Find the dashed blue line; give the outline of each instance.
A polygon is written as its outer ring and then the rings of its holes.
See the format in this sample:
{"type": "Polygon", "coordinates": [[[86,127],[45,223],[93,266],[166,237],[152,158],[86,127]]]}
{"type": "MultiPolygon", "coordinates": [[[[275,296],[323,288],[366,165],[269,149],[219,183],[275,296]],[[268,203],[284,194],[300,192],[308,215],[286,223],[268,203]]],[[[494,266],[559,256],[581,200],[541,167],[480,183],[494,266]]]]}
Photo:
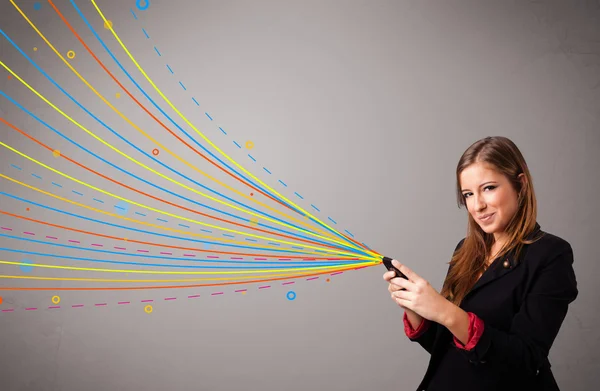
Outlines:
{"type": "Polygon", "coordinates": [[[219,128],[226,136],[227,134],[220,126],[219,128]]]}
{"type": "Polygon", "coordinates": [[[354,237],[354,235],[352,234],[347,230],[344,231],[350,235],[350,236],[354,237]]]}
{"type": "Polygon", "coordinates": [[[234,238],[235,238],[235,236],[228,234],[223,234],[223,236],[234,238]]]}
{"type": "Polygon", "coordinates": [[[171,68],[167,63],[166,66],[171,73],[172,74],[174,74],[173,70],[171,68]]]}
{"type": "Polygon", "coordinates": [[[274,245],[279,246],[281,245],[278,243],[274,243],[270,242],[266,244],[274,245]]]}
{"type": "Polygon", "coordinates": [[[62,188],[63,186],[57,183],[53,182],[52,183],[51,181],[52,185],[62,188]]]}
{"type": "Polygon", "coordinates": [[[208,118],[212,121],[214,119],[207,113],[205,113],[208,118]]]}
{"type": "Polygon", "coordinates": [[[272,174],[267,168],[263,167],[263,168],[267,173],[272,174]]]}
{"type": "Polygon", "coordinates": [[[304,197],[303,197],[296,192],[294,194],[298,196],[299,198],[304,199],[304,197]]]}
{"type": "Polygon", "coordinates": [[[257,242],[257,240],[249,238],[247,238],[244,240],[255,242],[257,242]]]}
{"type": "Polygon", "coordinates": [[[12,167],[19,170],[21,170],[23,169],[13,164],[11,164],[12,167]]]}
{"type": "Polygon", "coordinates": [[[156,47],[155,45],[154,48],[156,52],[160,57],[161,55],[157,48],[156,47]]]}
{"type": "Polygon", "coordinates": [[[335,224],[337,224],[337,222],[335,221],[330,217],[327,218],[335,224]]]}
{"type": "Polygon", "coordinates": [[[167,220],[159,218],[156,218],[156,220],[164,222],[169,222],[167,220]]]}
{"type": "Polygon", "coordinates": [[[290,247],[292,248],[301,250],[304,248],[296,246],[294,246],[290,247]]]}
{"type": "Polygon", "coordinates": [[[139,212],[135,212],[135,214],[140,215],[145,217],[148,215],[139,212]]]}
{"type": "Polygon", "coordinates": [[[321,211],[315,206],[316,205],[311,204],[312,207],[319,212],[321,211]]]}
{"type": "Polygon", "coordinates": [[[254,158],[249,154],[248,155],[255,163],[256,161],[256,159],[254,158]]]}
{"type": "Polygon", "coordinates": [[[179,81],[179,83],[184,90],[187,90],[181,81],[179,81]]]}
{"type": "Polygon", "coordinates": [[[74,190],[72,190],[72,192],[78,195],[83,196],[83,194],[74,190]]]}
{"type": "Polygon", "coordinates": [[[241,149],[241,146],[234,140],[233,142],[237,147],[241,149]]]}
{"type": "Polygon", "coordinates": [[[148,34],[144,28],[142,28],[143,31],[147,39],[149,39],[150,38],[148,34]]]}
{"type": "Polygon", "coordinates": [[[118,205],[114,205],[115,208],[120,209],[124,211],[128,210],[127,209],[122,207],[118,205]]]}
{"type": "Polygon", "coordinates": [[[199,104],[195,98],[193,96],[192,99],[195,103],[198,107],[199,105],[199,104]]]}
{"type": "Polygon", "coordinates": [[[94,198],[93,199],[93,200],[100,203],[104,203],[104,201],[94,198]]]}
{"type": "Polygon", "coordinates": [[[208,233],[212,233],[212,231],[204,229],[200,229],[200,231],[207,232],[208,233]]]}
{"type": "Polygon", "coordinates": [[[281,180],[279,180],[280,183],[286,187],[289,187],[281,180]]]}
{"type": "Polygon", "coordinates": [[[191,227],[183,224],[178,224],[179,226],[184,227],[189,229],[191,227]]]}
{"type": "Polygon", "coordinates": [[[133,10],[134,9],[130,9],[131,12],[133,16],[136,20],[138,19],[136,15],[133,10]]]}
{"type": "Polygon", "coordinates": [[[31,175],[41,180],[42,180],[42,177],[36,174],[32,173],[31,175]]]}

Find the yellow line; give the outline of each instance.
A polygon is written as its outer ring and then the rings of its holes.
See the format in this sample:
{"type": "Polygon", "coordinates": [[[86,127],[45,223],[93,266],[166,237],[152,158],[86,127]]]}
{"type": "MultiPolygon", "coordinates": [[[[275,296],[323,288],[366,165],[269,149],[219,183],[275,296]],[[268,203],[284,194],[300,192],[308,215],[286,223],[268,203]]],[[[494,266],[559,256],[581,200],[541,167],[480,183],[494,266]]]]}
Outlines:
{"type": "MultiPolygon", "coordinates": [[[[173,110],[199,135],[216,150],[220,153],[232,163],[242,170],[252,178],[281,198],[286,201],[309,217],[319,222],[324,226],[336,232],[339,232],[326,224],[285,197],[253,175],[225,153],[213,143],[190,122],[168,99],[149,77],[128,50],[110,24],[109,26],[110,30],[123,49],[129,57],[146,79],[173,110]]],[[[108,22],[104,15],[94,0],[91,0],[97,11],[106,24],[108,22]]],[[[375,252],[357,247],[354,243],[347,241],[351,246],[375,256],[378,256],[375,252]]]]}
{"type": "MultiPolygon", "coordinates": [[[[140,128],[131,121],[107,100],[84,78],[76,70],[60,53],[49,41],[19,7],[11,0],[12,4],[29,24],[64,63],[106,104],[122,118],[133,127],[158,146],[172,156],[192,169],[244,198],[260,205],[267,209],[284,216],[308,228],[313,228],[304,221],[288,215],[259,201],[255,197],[251,197],[235,189],[204,172],[180,157],[140,128]]],[[[330,233],[317,228],[315,230],[331,239],[335,239],[330,233]]],[[[265,218],[267,220],[272,221],[280,225],[287,226],[289,225],[271,219],[265,218]]],[[[225,202],[223,202],[226,206],[233,206],[225,202]]],[[[290,227],[296,229],[300,231],[297,227],[290,227]]],[[[249,211],[242,209],[247,213],[249,211]]]]}
{"type": "MultiPolygon", "coordinates": [[[[209,236],[192,232],[175,229],[141,221],[112,213],[88,206],[45,191],[24,183],[0,173],[0,177],[47,195],[78,206],[100,213],[108,215],[136,223],[149,226],[156,228],[193,236],[218,240],[225,243],[229,243],[242,244],[252,246],[258,246],[260,245],[250,243],[225,239],[216,238],[209,236]]],[[[315,253],[311,252],[297,251],[290,249],[289,252],[304,254],[315,254],[324,255],[321,253],[315,253]]],[[[281,249],[279,247],[263,245],[260,247],[273,249],[281,249]]],[[[343,255],[356,256],[353,254],[341,253],[343,255]]],[[[332,250],[320,249],[323,251],[328,251],[332,252],[332,250]]],[[[0,141],[0,144],[6,146],[5,144],[0,141]]],[[[19,154],[24,155],[19,152],[15,150],[19,154]]],[[[28,156],[23,155],[31,160],[28,156]]],[[[54,171],[56,170],[49,168],[54,171]]]]}
{"type": "Polygon", "coordinates": [[[225,275],[248,274],[255,274],[262,273],[268,275],[272,273],[279,273],[289,271],[296,271],[337,270],[351,267],[355,268],[373,264],[373,262],[362,262],[351,265],[323,266],[300,268],[291,268],[267,270],[258,270],[254,271],[250,270],[216,272],[189,272],[167,271],[141,270],[108,269],[100,268],[90,268],[52,265],[44,264],[35,264],[31,263],[6,261],[0,260],[0,264],[20,265],[30,267],[72,270],[101,272],[118,273],[151,274],[184,275],[225,275]]]}
{"type": "MultiPolygon", "coordinates": [[[[82,126],[63,112],[50,102],[22,79],[6,65],[0,60],[0,64],[21,82],[53,108],[86,132],[112,149],[132,161],[146,168],[156,174],[172,182],[179,184],[192,191],[201,195],[205,195],[204,194],[178,182],[148,167],[132,158],[106,142],[82,126]]],[[[116,196],[87,184],[71,178],[64,174],[38,162],[41,165],[60,174],[87,186],[119,199],[126,200],[126,199],[116,196]]],[[[237,231],[191,220],[181,217],[179,218],[195,222],[199,224],[208,226],[231,232],[241,233],[237,231]]],[[[152,210],[165,215],[176,216],[162,210],[151,208],[131,201],[127,201],[140,206],[152,210]]],[[[264,220],[271,220],[252,212],[248,212],[251,214],[259,217],[264,220]]],[[[215,197],[205,196],[219,203],[223,203],[223,202],[214,198],[215,197]]],[[[327,240],[328,239],[316,234],[308,233],[314,236],[327,240]]],[[[240,233],[244,235],[263,238],[264,237],[257,236],[250,234],[240,233]]],[[[17,151],[16,152],[29,159],[35,161],[35,160],[17,151]]],[[[244,212],[241,208],[233,206],[233,208],[244,212]]],[[[340,242],[336,242],[345,246],[347,243],[340,242]]],[[[270,239],[267,240],[279,241],[280,240],[270,239]]],[[[12,150],[12,148],[8,147],[4,144],[3,145],[12,150]]],[[[280,241],[282,243],[290,243],[286,242],[280,241]]]]}

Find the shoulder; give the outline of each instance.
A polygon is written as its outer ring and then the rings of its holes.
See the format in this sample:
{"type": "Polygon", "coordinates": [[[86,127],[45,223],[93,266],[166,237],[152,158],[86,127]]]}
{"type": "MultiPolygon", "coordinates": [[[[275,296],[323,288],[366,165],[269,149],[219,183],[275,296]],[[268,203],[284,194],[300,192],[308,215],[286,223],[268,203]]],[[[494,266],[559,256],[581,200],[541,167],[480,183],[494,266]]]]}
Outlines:
{"type": "Polygon", "coordinates": [[[536,241],[528,245],[528,248],[526,256],[527,261],[534,267],[539,268],[544,268],[554,266],[561,264],[565,267],[570,268],[573,263],[573,250],[571,244],[565,239],[553,234],[547,232],[543,232],[543,235],[536,241]]]}

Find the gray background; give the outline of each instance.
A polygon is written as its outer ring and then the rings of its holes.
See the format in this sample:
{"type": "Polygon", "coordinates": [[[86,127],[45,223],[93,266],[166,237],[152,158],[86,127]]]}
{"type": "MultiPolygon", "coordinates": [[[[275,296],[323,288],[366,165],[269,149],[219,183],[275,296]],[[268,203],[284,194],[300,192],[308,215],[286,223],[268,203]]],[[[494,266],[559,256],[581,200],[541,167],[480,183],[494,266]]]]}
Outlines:
{"type": "MultiPolygon", "coordinates": [[[[328,216],[374,249],[404,261],[439,290],[454,246],[466,233],[466,212],[455,207],[455,166],[461,154],[473,141],[489,135],[506,135],[520,147],[531,170],[539,204],[539,222],[543,229],[572,243],[580,295],[572,305],[549,356],[561,390],[587,390],[598,381],[598,259],[593,239],[599,230],[598,214],[600,125],[600,3],[596,1],[301,1],[153,1],[133,19],[134,0],[98,3],[133,55],[174,104],[222,149],[264,181],[307,210],[315,203],[324,222],[328,216]],[[253,161],[232,143],[254,141],[253,161]]],[[[0,312],[0,390],[229,390],[233,389],[292,390],[413,390],[425,372],[429,354],[404,336],[401,310],[391,301],[379,266],[331,277],[263,290],[248,285],[248,295],[226,294],[210,297],[211,289],[137,292],[0,292],[4,302],[0,309],[15,308],[15,312],[0,312]],[[153,314],[145,314],[140,299],[155,298],[153,314]],[[45,310],[54,294],[61,296],[61,310],[45,310]],[[291,288],[298,294],[294,301],[285,298],[291,288]],[[195,301],[185,299],[185,294],[201,293],[195,301]],[[120,300],[131,300],[129,307],[115,304],[120,300]]],[[[149,152],[154,145],[119,118],[79,81],[6,1],[0,5],[0,27],[61,85],[99,116],[149,152]]],[[[23,10],[63,55],[72,48],[77,54],[71,64],[104,95],[112,97],[118,89],[70,33],[47,3],[35,11],[33,1],[18,1],[23,10]]],[[[0,59],[66,112],[133,157],[141,155],[98,126],[45,79],[2,36],[0,59]]],[[[86,146],[148,179],[155,177],[88,137],[1,70],[0,88],[29,109],[86,146]]],[[[71,188],[90,196],[96,194],[1,148],[0,172],[67,197],[71,188]],[[54,188],[49,181],[61,182],[63,189],[54,188]],[[32,172],[44,177],[42,182],[30,176],[32,172]]],[[[90,166],[123,181],[133,181],[70,146],[0,96],[0,115],[90,166]]],[[[125,196],[137,197],[56,159],[2,124],[0,140],[54,167],[125,196]]],[[[55,3],[112,72],[125,79],[66,0],[55,3]]],[[[155,137],[174,147],[178,145],[125,98],[109,100],[155,137]]],[[[142,80],[87,1],[79,1],[78,6],[137,80],[142,80]]],[[[0,189],[88,216],[97,215],[1,181],[0,189]]],[[[2,226],[65,237],[65,233],[0,216],[2,226]]],[[[81,228],[95,228],[86,223],[34,208],[35,217],[81,228]]],[[[0,238],[0,246],[48,252],[48,248],[0,238]]],[[[2,197],[1,209],[23,212],[24,204],[2,197]]],[[[175,167],[206,184],[193,170],[161,153],[175,167]]],[[[36,282],[0,280],[0,286],[40,286],[36,282]]],[[[19,275],[17,266],[0,265],[0,275],[19,275]]],[[[0,259],[19,261],[24,256],[2,251],[0,259]]],[[[199,159],[184,148],[175,147],[191,163],[199,159]]],[[[53,249],[56,254],[75,255],[78,251],[53,249]]],[[[143,162],[163,172],[158,165],[141,156],[143,162]]],[[[166,187],[177,188],[162,179],[151,179],[166,187]]],[[[65,275],[50,270],[43,275],[65,275]]]]}

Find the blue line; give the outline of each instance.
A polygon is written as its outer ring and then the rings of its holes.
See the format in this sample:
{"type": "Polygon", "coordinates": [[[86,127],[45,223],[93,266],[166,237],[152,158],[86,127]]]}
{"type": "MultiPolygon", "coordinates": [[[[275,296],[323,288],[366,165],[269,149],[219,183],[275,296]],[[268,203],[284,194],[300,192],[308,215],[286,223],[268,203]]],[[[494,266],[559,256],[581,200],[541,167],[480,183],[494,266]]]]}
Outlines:
{"type": "MultiPolygon", "coordinates": [[[[181,260],[190,262],[213,263],[215,262],[237,264],[262,263],[280,265],[286,265],[303,268],[316,266],[314,262],[309,262],[298,263],[295,265],[290,262],[274,261],[253,261],[251,262],[245,261],[203,259],[195,259],[174,257],[156,256],[141,254],[131,254],[127,253],[103,250],[91,249],[31,239],[18,237],[4,234],[0,234],[0,237],[6,237],[13,239],[38,243],[54,246],[77,249],[79,251],[88,251],[115,254],[122,256],[141,257],[146,258],[176,260],[181,260]]],[[[119,261],[81,257],[66,256],[62,255],[21,250],[9,248],[0,248],[0,251],[14,252],[39,256],[44,257],[50,257],[84,261],[96,263],[104,263],[171,268],[196,269],[238,269],[242,268],[257,269],[268,269],[271,267],[263,266],[256,267],[238,266],[214,266],[210,265],[206,266],[194,265],[164,264],[119,261]]],[[[339,266],[345,264],[338,262],[324,261],[325,264],[320,264],[317,266],[339,266]]],[[[361,261],[349,261],[352,263],[357,263],[361,261]]],[[[272,266],[279,268],[282,266],[272,266]]]]}
{"type": "Polygon", "coordinates": [[[257,240],[249,238],[247,238],[244,240],[250,241],[257,242],[257,240]]]}
{"type": "Polygon", "coordinates": [[[220,126],[219,128],[226,136],[227,134],[220,126]]]}
{"type": "MultiPolygon", "coordinates": [[[[69,212],[59,209],[51,207],[25,199],[2,191],[0,191],[0,194],[17,200],[62,214],[97,223],[113,227],[142,233],[152,235],[168,238],[199,243],[219,245],[226,247],[231,247],[249,249],[281,252],[290,253],[290,250],[281,250],[256,247],[244,246],[232,244],[194,239],[159,233],[125,226],[91,218],[69,212]]],[[[210,233],[212,231],[200,230],[210,233]]]]}
{"type": "Polygon", "coordinates": [[[263,168],[267,173],[272,174],[266,167],[263,167],[263,168]]]}
{"type": "Polygon", "coordinates": [[[344,231],[350,235],[350,236],[354,237],[354,235],[347,230],[344,231]]]}
{"type": "Polygon", "coordinates": [[[184,90],[187,90],[184,85],[183,85],[181,81],[179,81],[179,83],[184,90]]]}
{"type": "Polygon", "coordinates": [[[148,215],[139,212],[135,212],[135,214],[140,215],[145,217],[146,216],[148,215]]]}
{"type": "Polygon", "coordinates": [[[136,15],[133,10],[134,9],[130,9],[131,12],[133,16],[136,20],[138,19],[136,15]]]}
{"type": "Polygon", "coordinates": [[[239,148],[241,148],[241,146],[235,141],[232,142],[239,148]]]}
{"type": "Polygon", "coordinates": [[[223,236],[234,238],[236,237],[233,235],[227,234],[223,234],[223,236]]]}
{"type": "MultiPolygon", "coordinates": [[[[300,229],[301,228],[244,204],[213,190],[198,182],[180,173],[156,159],[126,139],[107,125],[94,115],[69,94],[59,85],[28,56],[1,30],[0,31],[23,56],[27,59],[49,80],[75,103],[98,122],[118,137],[143,154],[171,171],[187,179],[201,187],[218,195],[232,202],[281,222],[285,223],[300,229]]],[[[6,97],[23,110],[51,129],[71,142],[110,165],[124,172],[128,172],[101,158],[97,155],[74,142],[38,118],[19,104],[3,92],[1,90],[0,93],[6,97]]],[[[170,191],[151,184],[153,186],[194,203],[215,211],[228,215],[240,220],[249,221],[248,219],[242,218],[199,203],[188,199],[170,191]]],[[[278,228],[268,226],[262,223],[258,224],[274,230],[287,233],[296,237],[308,238],[302,235],[295,233],[288,232],[278,228]]],[[[345,245],[333,245],[340,248],[350,249],[345,245]]],[[[146,183],[150,183],[130,173],[129,174],[146,183]]],[[[314,241],[324,244],[332,245],[330,243],[322,242],[315,240],[314,241]]],[[[352,248],[350,251],[354,251],[352,248]]]]}
{"type": "MultiPolygon", "coordinates": [[[[208,150],[180,126],[171,119],[149,96],[129,74],[108,48],[76,5],[73,0],[70,0],[71,3],[91,31],[104,48],[127,76],[155,107],[172,123],[198,146],[230,170],[248,182],[261,189],[266,193],[270,194],[274,198],[278,199],[281,203],[286,205],[291,209],[299,213],[302,213],[287,202],[274,195],[269,191],[263,188],[246,177],[234,169],[218,157],[208,150]]],[[[345,241],[348,241],[344,236],[319,221],[314,221],[316,223],[340,238],[345,241]]],[[[361,249],[356,249],[352,248],[352,251],[361,253],[368,256],[368,254],[361,249]]]]}
{"type": "Polygon", "coordinates": [[[93,199],[93,200],[99,202],[99,203],[103,203],[104,205],[104,201],[94,198],[93,199]]]}
{"type": "Polygon", "coordinates": [[[280,244],[278,243],[266,243],[272,245],[280,246],[280,244]]]}
{"type": "Polygon", "coordinates": [[[296,192],[294,194],[298,196],[299,198],[304,199],[303,197],[296,192]]]}
{"type": "Polygon", "coordinates": [[[184,227],[189,229],[191,227],[183,224],[178,224],[179,226],[184,227]]]}
{"type": "Polygon", "coordinates": [[[337,222],[335,221],[330,217],[327,218],[335,224],[337,224],[337,222]]]}
{"type": "Polygon", "coordinates": [[[280,183],[286,187],[289,187],[281,180],[279,180],[280,183]]]}
{"type": "Polygon", "coordinates": [[[11,164],[12,167],[19,170],[22,170],[22,168],[20,168],[20,167],[13,164],[11,164]]]}
{"type": "Polygon", "coordinates": [[[164,222],[168,222],[169,221],[160,218],[156,218],[156,220],[164,222]]]}
{"type": "Polygon", "coordinates": [[[204,229],[200,229],[200,231],[210,233],[212,233],[212,231],[204,229]]]}
{"type": "Polygon", "coordinates": [[[255,163],[256,161],[256,159],[254,158],[249,154],[248,155],[255,163]]]}
{"type": "Polygon", "coordinates": [[[127,209],[122,207],[118,205],[114,205],[114,207],[120,209],[124,211],[128,210],[127,209]]]}
{"type": "Polygon", "coordinates": [[[161,56],[161,55],[157,48],[156,47],[155,45],[154,48],[154,49],[159,56],[161,56]]]}
{"type": "Polygon", "coordinates": [[[42,177],[36,174],[32,173],[31,175],[41,180],[42,180],[42,177]]]}
{"type": "Polygon", "coordinates": [[[199,104],[195,98],[193,96],[192,99],[196,104],[198,107],[199,105],[199,104]]]}
{"type": "Polygon", "coordinates": [[[142,28],[143,31],[147,39],[148,38],[149,39],[150,38],[148,34],[144,28],[142,28]]]}
{"type": "Polygon", "coordinates": [[[51,181],[52,185],[62,188],[63,186],[57,183],[53,182],[52,183],[51,181]]]}
{"type": "Polygon", "coordinates": [[[316,205],[311,204],[312,207],[319,212],[321,211],[315,206],[316,205]]]}
{"type": "Polygon", "coordinates": [[[172,74],[174,74],[173,70],[171,68],[167,63],[166,65],[168,69],[171,73],[172,74]]]}
{"type": "Polygon", "coordinates": [[[213,120],[211,116],[207,113],[205,111],[206,116],[212,121],[213,120]]]}
{"type": "Polygon", "coordinates": [[[81,196],[83,196],[83,194],[74,190],[72,190],[72,192],[81,196]]]}

